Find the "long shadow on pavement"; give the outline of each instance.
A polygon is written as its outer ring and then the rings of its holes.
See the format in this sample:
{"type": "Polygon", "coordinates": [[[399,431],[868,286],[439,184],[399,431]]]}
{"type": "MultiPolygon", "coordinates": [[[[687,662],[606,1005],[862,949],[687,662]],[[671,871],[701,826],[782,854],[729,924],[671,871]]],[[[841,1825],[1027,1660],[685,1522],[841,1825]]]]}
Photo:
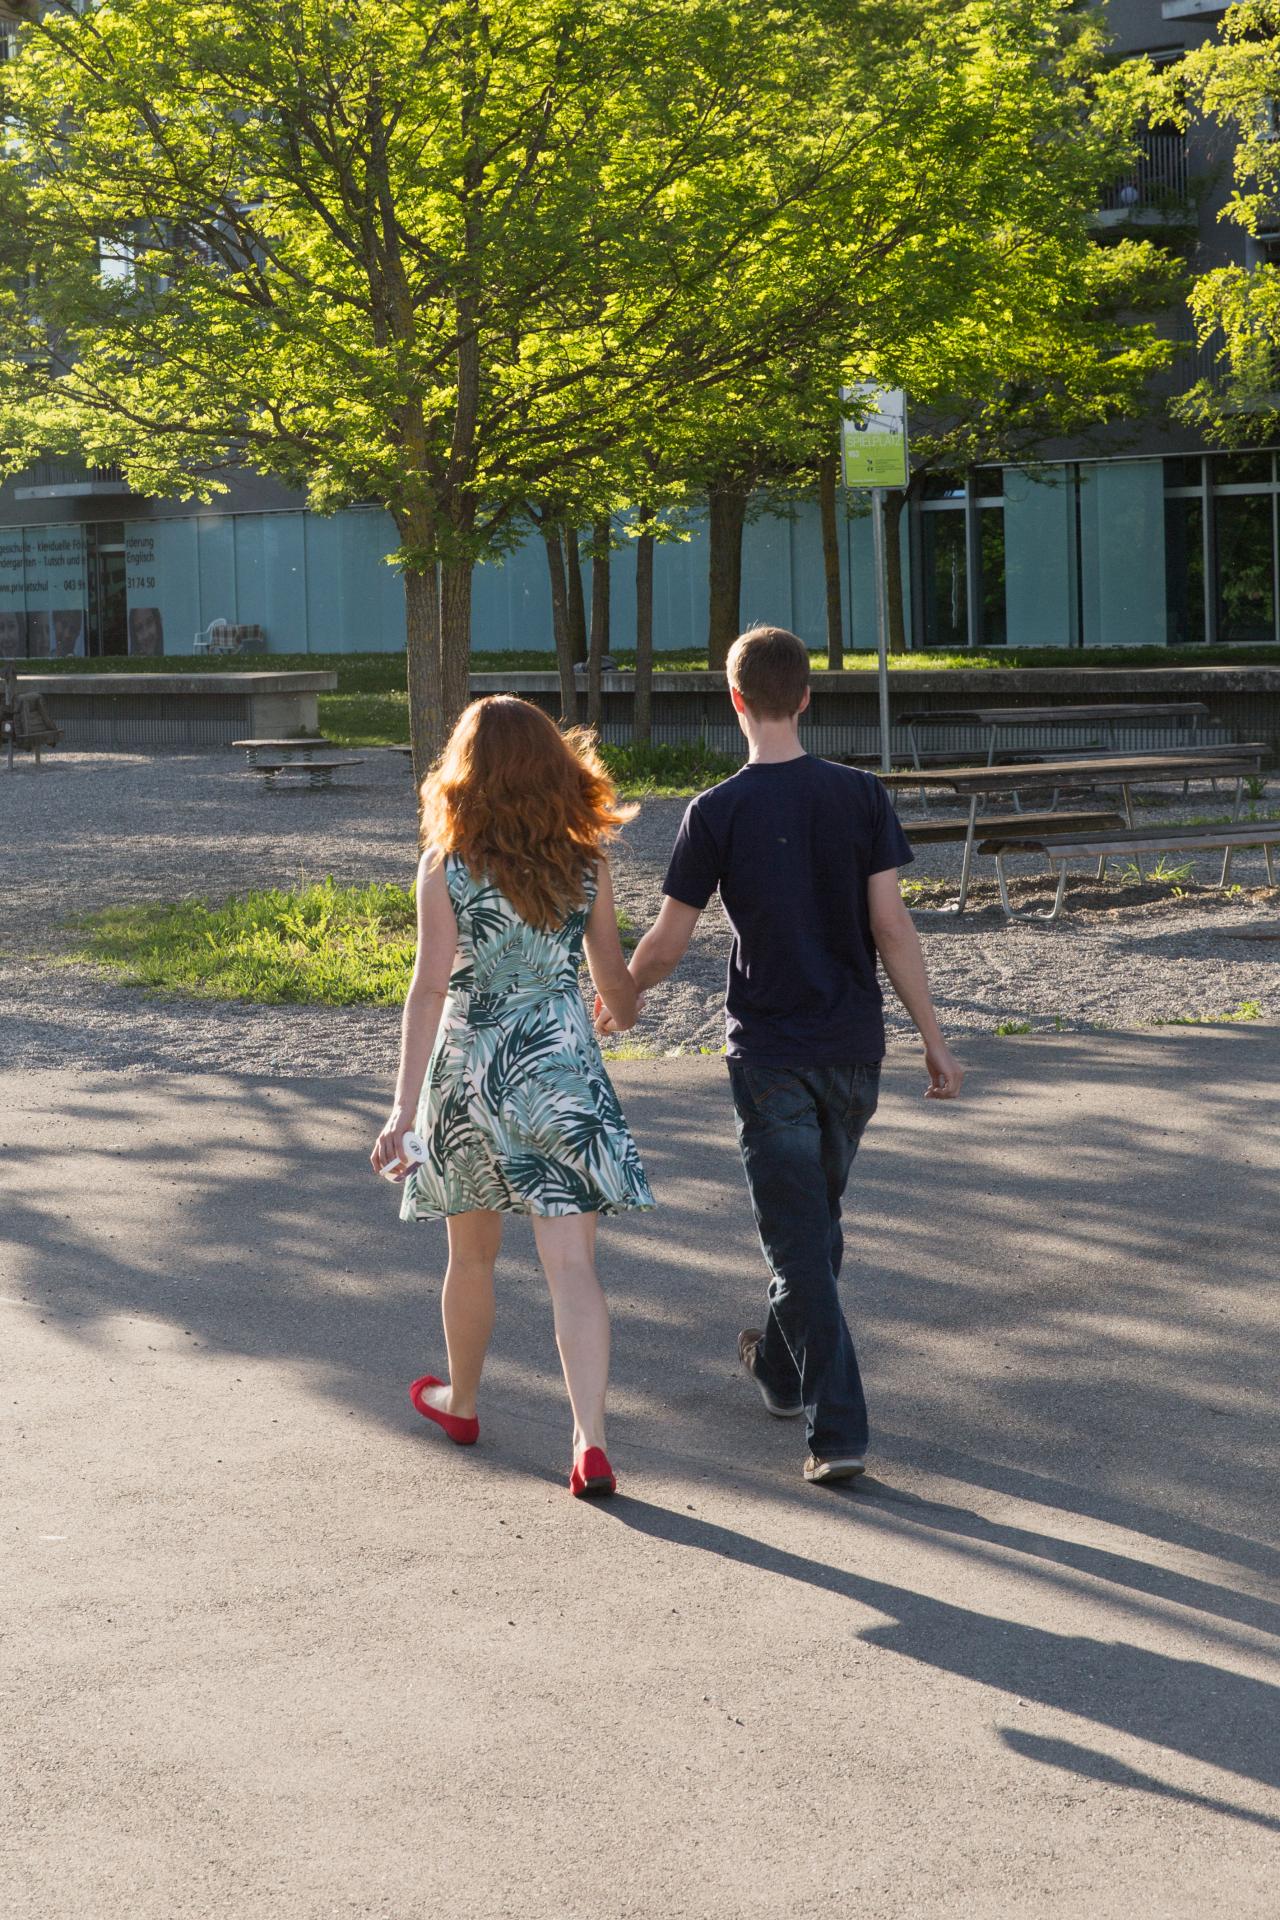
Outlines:
{"type": "Polygon", "coordinates": [[[613,1519],[640,1533],[836,1594],[889,1616],[889,1624],[862,1629],[863,1640],[930,1667],[1081,1717],[1268,1786],[1280,1786],[1280,1751],[1274,1733],[1280,1722],[1280,1688],[1206,1663],[1175,1658],[1132,1645],[1067,1635],[990,1616],[859,1573],[798,1555],[718,1524],[620,1495],[605,1509],[613,1519]]]}

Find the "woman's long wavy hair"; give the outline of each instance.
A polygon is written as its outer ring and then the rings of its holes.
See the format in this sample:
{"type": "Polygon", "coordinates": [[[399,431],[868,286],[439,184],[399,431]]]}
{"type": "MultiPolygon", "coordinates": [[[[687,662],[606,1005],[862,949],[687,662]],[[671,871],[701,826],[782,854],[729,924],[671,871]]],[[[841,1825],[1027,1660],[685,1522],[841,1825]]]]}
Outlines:
{"type": "Polygon", "coordinates": [[[423,782],[420,793],[422,842],[441,853],[458,852],[474,876],[487,878],[504,893],[522,919],[539,929],[552,930],[586,901],[586,874],[604,846],[639,809],[620,803],[589,734],[580,728],[562,732],[542,710],[519,698],[495,694],[472,702],[461,715],[442,755],[423,782]]]}

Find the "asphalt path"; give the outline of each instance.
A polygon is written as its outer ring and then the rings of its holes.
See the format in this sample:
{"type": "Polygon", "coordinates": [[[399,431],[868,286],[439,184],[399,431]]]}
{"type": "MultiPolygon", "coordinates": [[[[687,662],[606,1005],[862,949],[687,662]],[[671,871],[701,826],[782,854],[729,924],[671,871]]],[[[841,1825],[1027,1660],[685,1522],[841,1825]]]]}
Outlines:
{"type": "Polygon", "coordinates": [[[8,1920],[410,1920],[685,1920],[918,1920],[918,1916],[1273,1916],[1280,1813],[1280,1513],[1275,1470],[1280,1029],[1246,1027],[973,1042],[965,1101],[926,1106],[915,1053],[897,1049],[850,1188],[848,1301],[873,1408],[873,1472],[843,1491],[806,1486],[797,1428],[769,1420],[733,1357],[737,1328],[758,1318],[763,1271],[738,1167],[722,1062],[678,1059],[618,1065],[616,1073],[661,1209],[601,1227],[616,1339],[610,1444],[622,1492],[596,1507],[567,1497],[569,1425],[545,1297],[523,1223],[509,1230],[478,1448],[456,1451],[408,1408],[406,1382],[444,1362],[437,1320],[443,1232],[399,1225],[394,1194],[363,1165],[386,1091],[366,1080],[44,1074],[0,1075],[0,1277],[4,1428],[0,1909],[8,1920]]]}

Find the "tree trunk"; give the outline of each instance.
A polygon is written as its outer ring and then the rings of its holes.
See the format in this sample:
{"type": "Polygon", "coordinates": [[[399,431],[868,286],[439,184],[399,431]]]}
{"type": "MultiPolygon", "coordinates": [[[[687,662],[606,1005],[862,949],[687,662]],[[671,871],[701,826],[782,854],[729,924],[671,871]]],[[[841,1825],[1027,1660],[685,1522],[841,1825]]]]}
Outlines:
{"type": "Polygon", "coordinates": [[[553,629],[559,679],[562,722],[572,724],[577,720],[577,692],[568,617],[567,590],[561,530],[556,523],[544,520],[542,529],[548,564],[551,590],[553,629]]]}
{"type": "Polygon", "coordinates": [[[407,571],[403,574],[406,620],[406,668],[410,737],[415,784],[420,784],[444,745],[447,733],[444,723],[445,702],[441,670],[440,609],[437,568],[430,567],[424,571],[407,571]]]}
{"type": "MultiPolygon", "coordinates": [[[[636,654],[632,744],[649,745],[651,738],[651,715],[653,656],[653,594],[654,536],[643,531],[636,540],[636,654]]],[[[642,526],[646,523],[647,516],[643,507],[639,512],[642,526]]]]}
{"type": "Polygon", "coordinates": [[[747,500],[745,491],[740,486],[715,484],[708,491],[709,517],[709,614],[708,647],[709,664],[712,669],[724,669],[729,649],[739,633],[741,583],[742,545],[747,500]]]}
{"type": "Polygon", "coordinates": [[[610,552],[611,524],[608,517],[595,522],[592,532],[591,615],[588,657],[587,724],[598,736],[602,717],[602,661],[610,648],[610,552]]]}
{"type": "Polygon", "coordinates": [[[884,497],[884,524],[886,567],[886,588],[888,619],[888,650],[890,654],[901,654],[907,651],[905,626],[903,573],[901,559],[900,525],[908,496],[902,489],[888,490],[884,497]]]}
{"type": "Polygon", "coordinates": [[[585,663],[588,658],[588,643],[579,541],[576,529],[566,527],[564,535],[567,581],[567,612],[569,631],[575,663],[585,663]]]}
{"type": "Polygon", "coordinates": [[[441,665],[443,727],[446,739],[470,698],[471,613],[473,564],[470,560],[458,560],[442,564],[440,597],[441,665]]]}
{"type": "Polygon", "coordinates": [[[823,454],[818,467],[819,498],[826,606],[828,669],[841,670],[844,662],[844,638],[837,511],[838,452],[833,448],[823,454]]]}

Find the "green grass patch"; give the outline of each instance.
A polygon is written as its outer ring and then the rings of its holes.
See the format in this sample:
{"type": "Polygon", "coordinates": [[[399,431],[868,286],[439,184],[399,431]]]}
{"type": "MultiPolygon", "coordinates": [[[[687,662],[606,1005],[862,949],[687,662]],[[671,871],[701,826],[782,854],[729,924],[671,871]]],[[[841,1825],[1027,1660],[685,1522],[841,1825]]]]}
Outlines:
{"type": "Polygon", "coordinates": [[[1028,1021],[1020,1021],[1006,1020],[996,1024],[995,1031],[998,1036],[1006,1037],[1031,1034],[1033,1025],[1028,1021]]]}
{"type": "Polygon", "coordinates": [[[414,899],[410,890],[390,884],[341,889],[328,880],[295,891],[263,890],[214,906],[201,902],[108,908],[75,923],[79,938],[75,956],[118,972],[128,984],[203,998],[232,999],[265,1004],[398,1005],[407,993],[416,944],[414,899]]]}
{"type": "MultiPolygon", "coordinates": [[[[118,972],[126,984],[196,997],[270,1004],[399,1005],[407,994],[416,948],[416,917],[413,890],[390,884],[341,889],[328,880],[293,891],[263,890],[215,906],[202,901],[108,908],[73,923],[79,938],[71,956],[118,972]]],[[[632,950],[640,937],[628,914],[617,914],[623,949],[632,950]]]]}
{"type": "Polygon", "coordinates": [[[1251,1022],[1262,1018],[1262,1004],[1255,1000],[1242,1000],[1233,1011],[1216,1014],[1184,1014],[1154,1019],[1151,1024],[1158,1027],[1170,1025],[1195,1026],[1231,1023],[1251,1022]]]}
{"type": "Polygon", "coordinates": [[[712,749],[702,742],[640,746],[601,745],[601,756],[620,793],[629,798],[680,797],[697,793],[738,771],[743,761],[712,749]]]}

